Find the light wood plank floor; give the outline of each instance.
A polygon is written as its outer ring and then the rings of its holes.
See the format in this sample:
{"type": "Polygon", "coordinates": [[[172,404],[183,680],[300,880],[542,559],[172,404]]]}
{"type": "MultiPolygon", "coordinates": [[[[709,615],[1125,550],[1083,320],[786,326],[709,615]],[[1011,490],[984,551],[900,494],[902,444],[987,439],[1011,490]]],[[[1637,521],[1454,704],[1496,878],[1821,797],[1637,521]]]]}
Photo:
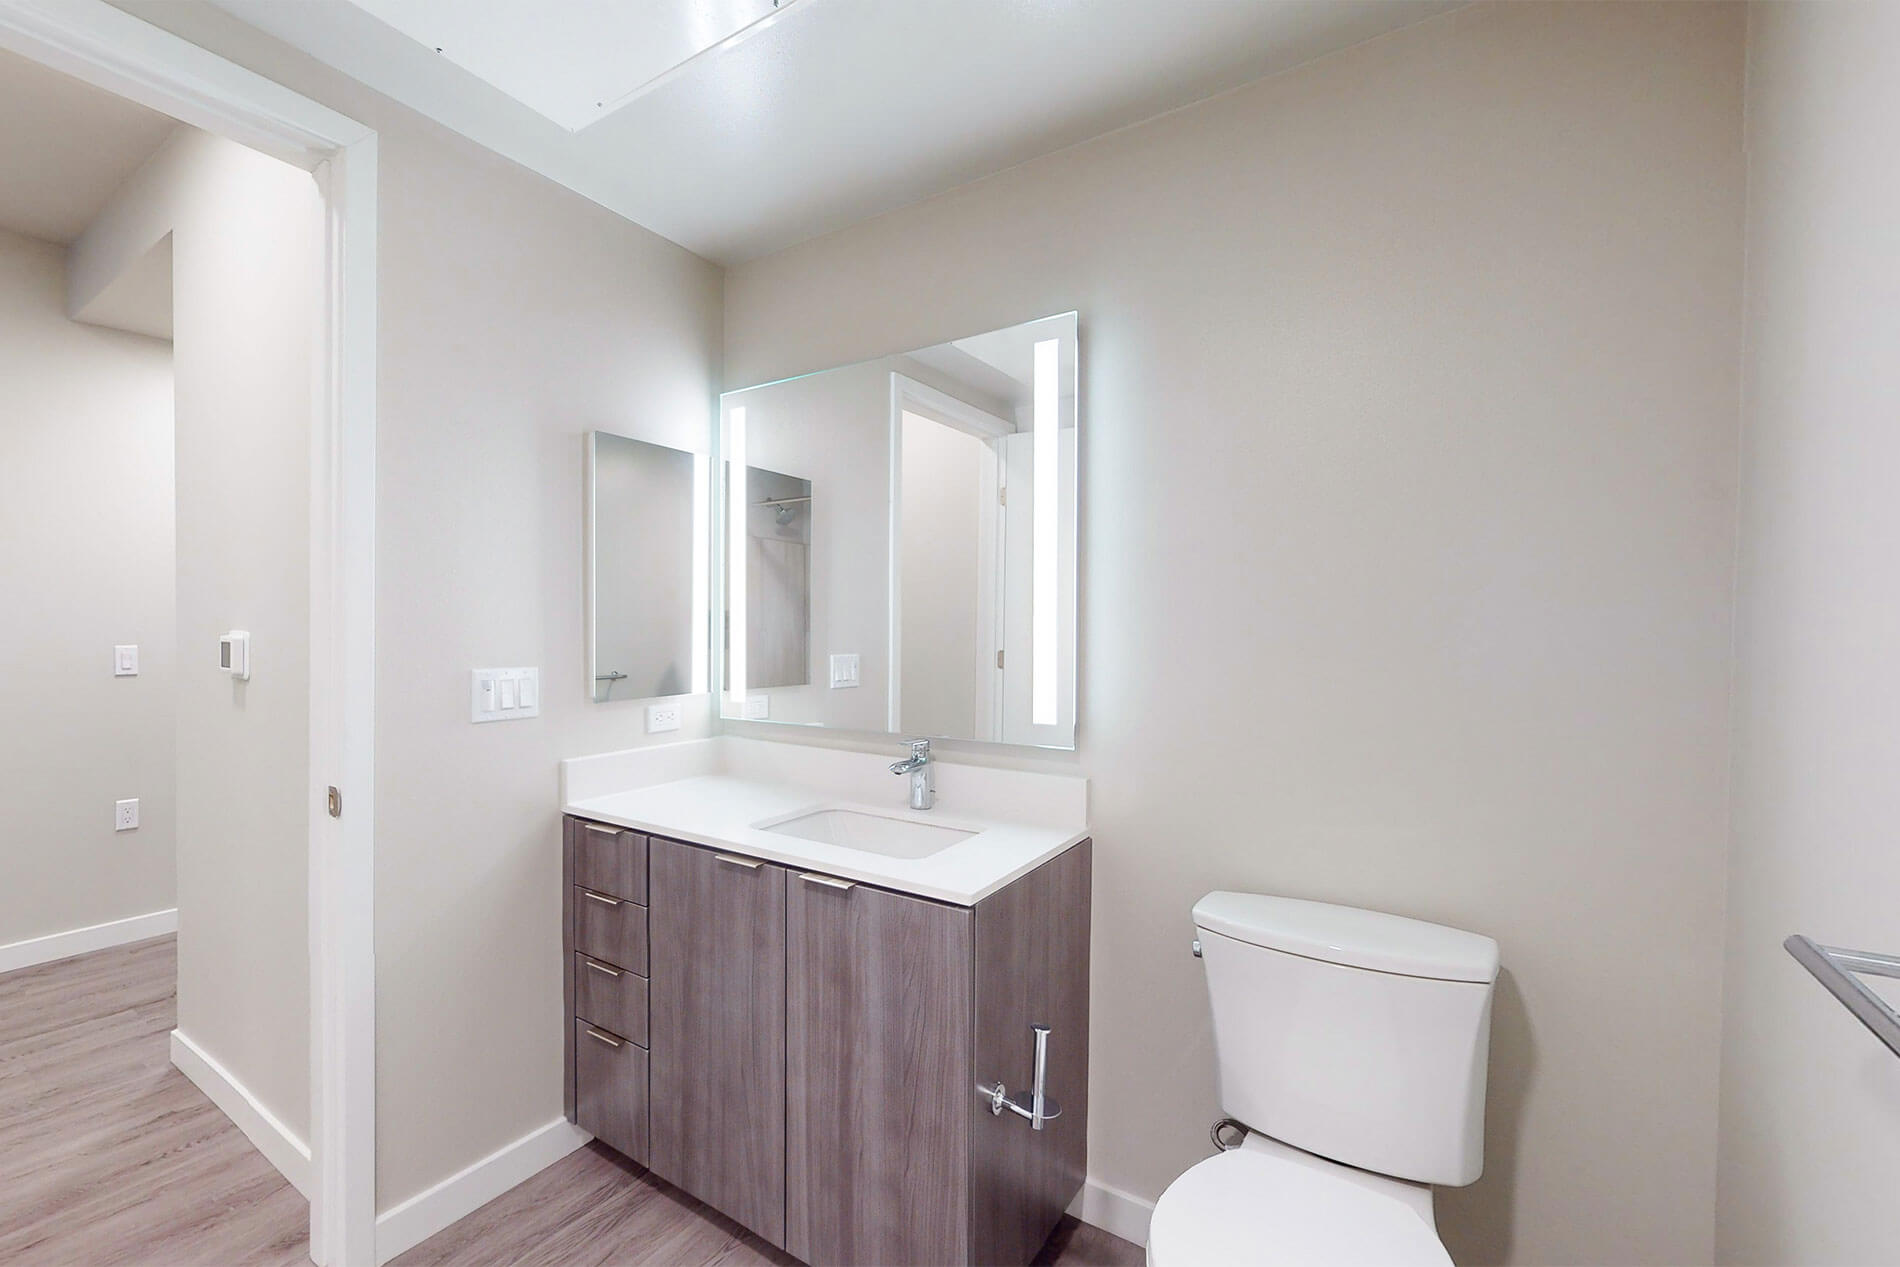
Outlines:
{"type": "MultiPolygon", "coordinates": [[[[175,949],[169,937],[0,976],[0,1263],[10,1267],[300,1267],[307,1262],[307,1204],[204,1095],[169,1064],[168,1034],[175,1024],[175,949]]],[[[602,1267],[637,1264],[671,1267],[795,1263],[791,1259],[702,1204],[595,1143],[571,1155],[395,1260],[403,1267],[602,1267]]],[[[1143,1250],[1090,1226],[1065,1219],[1037,1262],[1062,1267],[1141,1267],[1143,1250]]]]}
{"type": "MultiPolygon", "coordinates": [[[[587,1145],[393,1261],[392,1267],[605,1267],[636,1264],[657,1267],[749,1267],[760,1264],[792,1265],[798,1262],[709,1208],[598,1143],[587,1145]]],[[[1141,1267],[1146,1257],[1140,1247],[1073,1219],[1064,1219],[1036,1263],[1053,1267],[1141,1267]]]]}
{"type": "Polygon", "coordinates": [[[12,1267],[292,1267],[307,1263],[307,1204],[215,1106],[169,1063],[169,1031],[176,1025],[174,938],[167,937],[0,975],[0,1262],[12,1267]]]}

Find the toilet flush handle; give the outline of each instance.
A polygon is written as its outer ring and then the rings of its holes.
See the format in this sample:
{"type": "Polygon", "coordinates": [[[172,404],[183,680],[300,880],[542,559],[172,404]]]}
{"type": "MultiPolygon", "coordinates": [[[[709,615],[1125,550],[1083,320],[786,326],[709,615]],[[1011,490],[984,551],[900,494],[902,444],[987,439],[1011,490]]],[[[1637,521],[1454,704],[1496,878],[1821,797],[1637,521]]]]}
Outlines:
{"type": "Polygon", "coordinates": [[[1203,949],[1200,939],[1194,938],[1191,944],[1191,949],[1193,956],[1198,959],[1203,957],[1203,949]]]}

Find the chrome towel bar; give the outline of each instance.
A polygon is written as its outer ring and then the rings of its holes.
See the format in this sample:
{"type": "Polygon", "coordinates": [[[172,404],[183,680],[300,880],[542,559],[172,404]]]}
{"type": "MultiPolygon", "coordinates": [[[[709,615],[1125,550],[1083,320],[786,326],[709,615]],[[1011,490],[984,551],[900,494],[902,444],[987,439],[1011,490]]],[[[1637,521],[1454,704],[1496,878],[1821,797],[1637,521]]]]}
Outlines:
{"type": "Polygon", "coordinates": [[[1859,979],[1857,973],[1900,979],[1900,958],[1821,945],[1806,936],[1796,934],[1787,938],[1783,947],[1804,967],[1871,1032],[1896,1055],[1900,1055],[1900,1014],[1859,979]]]}

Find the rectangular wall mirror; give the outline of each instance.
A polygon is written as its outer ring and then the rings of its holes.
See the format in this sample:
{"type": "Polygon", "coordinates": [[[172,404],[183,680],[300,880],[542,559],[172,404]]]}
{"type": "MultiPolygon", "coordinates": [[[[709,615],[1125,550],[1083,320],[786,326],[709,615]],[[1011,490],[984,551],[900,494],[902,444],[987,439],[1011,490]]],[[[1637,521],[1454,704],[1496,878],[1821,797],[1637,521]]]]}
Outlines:
{"type": "Polygon", "coordinates": [[[604,432],[588,434],[588,619],[591,696],[596,703],[700,693],[709,690],[710,462],[706,456],[604,432]]]}
{"type": "Polygon", "coordinates": [[[871,361],[724,394],[719,429],[722,715],[727,718],[1068,749],[1075,738],[1078,376],[1077,316],[1071,312],[871,361]]]}

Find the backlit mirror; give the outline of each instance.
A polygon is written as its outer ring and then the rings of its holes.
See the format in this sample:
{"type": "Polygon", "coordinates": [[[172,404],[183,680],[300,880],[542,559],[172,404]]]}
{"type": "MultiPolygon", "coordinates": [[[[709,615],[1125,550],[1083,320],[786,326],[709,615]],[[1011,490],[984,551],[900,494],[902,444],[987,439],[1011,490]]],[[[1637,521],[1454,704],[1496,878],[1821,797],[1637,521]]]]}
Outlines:
{"type": "Polygon", "coordinates": [[[709,625],[708,621],[710,464],[706,456],[604,432],[588,435],[588,576],[591,694],[597,703],[698,693],[708,690],[709,625]]]}
{"type": "Polygon", "coordinates": [[[730,718],[1056,748],[1074,747],[1077,520],[1077,317],[1072,312],[864,363],[726,393],[720,402],[720,464],[722,715],[730,718]]]}

